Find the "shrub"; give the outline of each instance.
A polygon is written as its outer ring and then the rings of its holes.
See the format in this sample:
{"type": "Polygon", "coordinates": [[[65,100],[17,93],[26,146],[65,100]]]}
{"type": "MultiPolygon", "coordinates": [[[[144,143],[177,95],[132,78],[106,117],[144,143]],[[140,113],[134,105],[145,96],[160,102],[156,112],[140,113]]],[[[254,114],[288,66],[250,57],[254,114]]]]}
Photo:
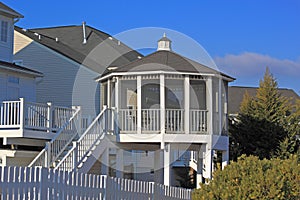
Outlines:
{"type": "Polygon", "coordinates": [[[210,199],[223,200],[228,199],[235,200],[248,199],[258,199],[263,200],[276,199],[293,200],[300,199],[300,165],[297,156],[292,156],[286,160],[274,159],[269,160],[265,159],[260,161],[258,157],[252,156],[247,157],[244,155],[239,158],[237,162],[233,162],[222,170],[217,170],[214,174],[213,180],[205,184],[200,184],[201,188],[194,191],[193,194],[193,199],[210,199]]]}

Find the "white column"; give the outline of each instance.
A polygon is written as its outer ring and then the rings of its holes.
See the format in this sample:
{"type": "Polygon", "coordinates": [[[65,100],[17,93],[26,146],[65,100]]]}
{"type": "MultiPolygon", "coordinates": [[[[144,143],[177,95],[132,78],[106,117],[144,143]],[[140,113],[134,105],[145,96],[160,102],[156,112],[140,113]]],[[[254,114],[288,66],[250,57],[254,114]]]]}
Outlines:
{"type": "Polygon", "coordinates": [[[229,162],[229,151],[222,151],[222,171],[225,167],[226,166],[227,166],[229,162]]]}
{"type": "Polygon", "coordinates": [[[119,81],[118,77],[116,77],[115,88],[115,105],[116,111],[118,111],[119,105],[119,81]]]}
{"type": "Polygon", "coordinates": [[[121,178],[123,178],[124,167],[123,160],[123,151],[122,149],[118,149],[117,151],[116,160],[116,177],[121,178]]]}
{"type": "Polygon", "coordinates": [[[218,109],[219,113],[219,135],[223,134],[222,133],[222,127],[223,129],[222,124],[223,124],[222,121],[222,81],[221,76],[218,80],[219,82],[218,87],[219,85],[218,95],[219,93],[218,98],[218,102],[215,103],[218,103],[219,111],[218,109]]]}
{"type": "Polygon", "coordinates": [[[154,181],[155,183],[159,183],[163,184],[163,167],[164,169],[163,162],[163,150],[159,149],[154,152],[154,181]]]}
{"type": "Polygon", "coordinates": [[[213,104],[213,90],[212,77],[208,77],[206,83],[206,101],[208,113],[207,112],[208,117],[207,115],[208,130],[208,134],[212,135],[213,133],[213,111],[214,113],[213,104]]]}
{"type": "Polygon", "coordinates": [[[142,103],[141,97],[142,89],[142,83],[141,76],[137,76],[137,133],[140,134],[141,134],[142,124],[142,109],[141,111],[142,103]]]}
{"type": "Polygon", "coordinates": [[[108,79],[107,82],[107,104],[108,108],[111,108],[111,80],[108,79]]]}
{"type": "Polygon", "coordinates": [[[189,134],[189,128],[190,122],[189,124],[190,110],[190,80],[188,75],[186,75],[184,81],[184,128],[185,134],[189,134]]]}
{"type": "Polygon", "coordinates": [[[106,148],[102,155],[101,156],[101,174],[104,175],[109,175],[109,148],[106,148]]]}
{"type": "Polygon", "coordinates": [[[160,112],[161,128],[161,139],[162,137],[161,145],[161,149],[165,148],[164,147],[164,135],[166,130],[165,129],[165,76],[166,75],[162,74],[160,76],[160,112]]]}
{"type": "Polygon", "coordinates": [[[170,165],[171,157],[170,159],[171,145],[169,144],[165,144],[164,153],[164,185],[165,185],[169,186],[170,184],[170,177],[171,179],[170,172],[170,165]]]}
{"type": "Polygon", "coordinates": [[[203,154],[203,177],[207,179],[212,179],[212,172],[213,154],[213,150],[209,147],[211,146],[207,144],[206,147],[205,152],[203,154]]]}

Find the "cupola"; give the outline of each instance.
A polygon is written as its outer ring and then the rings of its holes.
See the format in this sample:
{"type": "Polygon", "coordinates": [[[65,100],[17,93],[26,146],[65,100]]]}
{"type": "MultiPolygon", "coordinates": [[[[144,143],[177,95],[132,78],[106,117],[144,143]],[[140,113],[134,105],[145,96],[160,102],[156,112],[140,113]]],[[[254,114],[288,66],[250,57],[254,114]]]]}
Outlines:
{"type": "Polygon", "coordinates": [[[166,51],[171,51],[171,42],[172,42],[168,37],[167,39],[165,32],[163,36],[158,42],[158,46],[157,51],[165,50],[166,51]]]}

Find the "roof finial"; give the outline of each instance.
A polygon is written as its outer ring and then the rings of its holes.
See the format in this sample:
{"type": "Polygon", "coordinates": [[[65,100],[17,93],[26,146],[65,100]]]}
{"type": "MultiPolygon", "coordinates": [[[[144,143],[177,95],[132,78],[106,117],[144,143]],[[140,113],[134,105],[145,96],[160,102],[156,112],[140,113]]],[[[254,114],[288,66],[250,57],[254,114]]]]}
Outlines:
{"type": "Polygon", "coordinates": [[[163,37],[166,37],[166,33],[164,31],[163,37]]]}

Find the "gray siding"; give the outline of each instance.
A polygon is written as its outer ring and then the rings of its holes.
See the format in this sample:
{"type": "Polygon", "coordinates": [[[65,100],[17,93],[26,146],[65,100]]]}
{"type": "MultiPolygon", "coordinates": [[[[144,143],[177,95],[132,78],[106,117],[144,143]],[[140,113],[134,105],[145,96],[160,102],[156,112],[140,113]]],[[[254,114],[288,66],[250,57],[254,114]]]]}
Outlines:
{"type": "Polygon", "coordinates": [[[83,109],[83,116],[95,116],[99,111],[99,93],[97,90],[97,84],[94,80],[94,78],[100,75],[88,69],[57,53],[50,49],[35,42],[16,32],[15,37],[15,51],[14,60],[23,60],[23,64],[28,67],[43,73],[44,77],[37,81],[37,92],[36,96],[37,102],[51,102],[55,105],[65,106],[80,105],[83,109]]]}

